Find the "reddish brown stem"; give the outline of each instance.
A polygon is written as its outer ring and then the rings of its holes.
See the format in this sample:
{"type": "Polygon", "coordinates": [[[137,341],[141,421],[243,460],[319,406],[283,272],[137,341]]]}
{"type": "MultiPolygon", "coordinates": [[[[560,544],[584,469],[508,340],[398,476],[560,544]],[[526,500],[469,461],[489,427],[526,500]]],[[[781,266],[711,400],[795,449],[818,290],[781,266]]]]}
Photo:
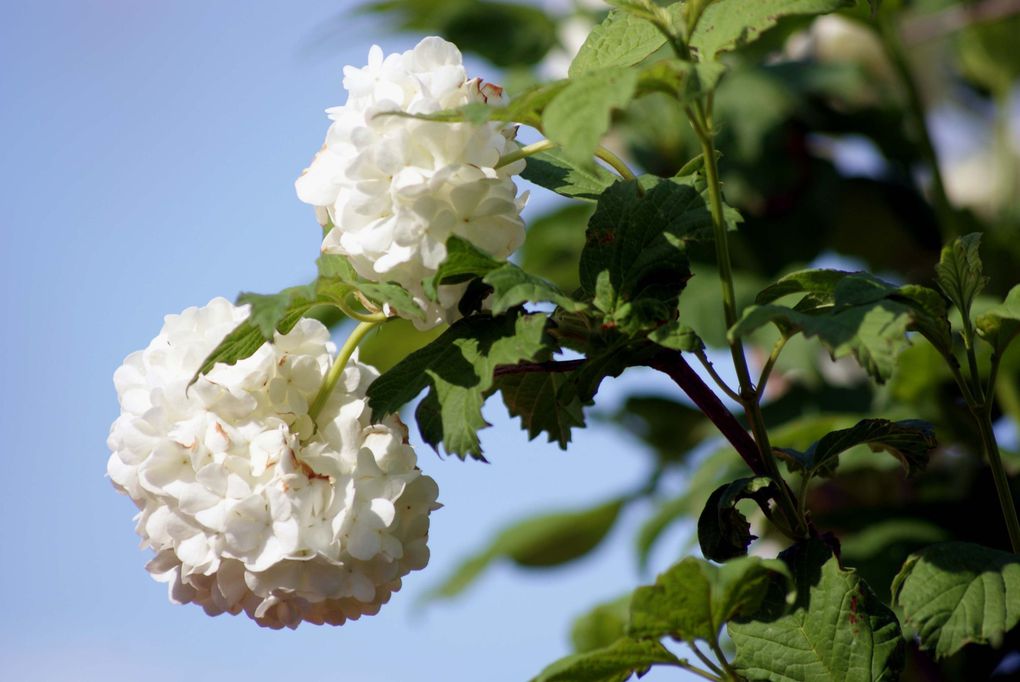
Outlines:
{"type": "Polygon", "coordinates": [[[768,475],[760,460],[758,447],[750,435],[725,406],[720,399],[694,371],[679,352],[665,352],[658,353],[647,365],[668,375],[712,422],[755,474],[761,476],[768,475]]]}

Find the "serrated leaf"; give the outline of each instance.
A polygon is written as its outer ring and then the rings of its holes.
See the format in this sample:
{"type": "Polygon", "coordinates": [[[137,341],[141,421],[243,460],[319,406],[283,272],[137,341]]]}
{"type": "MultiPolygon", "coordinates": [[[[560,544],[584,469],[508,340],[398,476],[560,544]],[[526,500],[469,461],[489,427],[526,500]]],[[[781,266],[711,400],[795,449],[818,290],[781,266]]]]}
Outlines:
{"type": "Polygon", "coordinates": [[[909,557],[892,584],[893,601],[902,609],[905,626],[918,633],[923,649],[934,649],[937,658],[949,657],[970,643],[998,646],[1004,635],[1020,623],[1020,556],[969,543],[949,542],[930,546],[909,557]]]}
{"type": "Polygon", "coordinates": [[[314,285],[304,285],[296,287],[287,288],[276,294],[260,294],[249,292],[243,292],[237,298],[237,304],[242,305],[250,305],[250,314],[248,319],[258,328],[265,340],[270,340],[274,337],[277,326],[290,310],[300,307],[310,308],[316,302],[316,291],[314,285]]]}
{"type": "Polygon", "coordinates": [[[599,545],[613,527],[623,505],[623,500],[615,499],[596,507],[574,511],[547,513],[517,522],[499,531],[490,545],[483,550],[463,561],[453,574],[426,595],[425,599],[449,598],[458,595],[477,579],[491,563],[501,560],[508,560],[522,567],[541,568],[556,566],[571,562],[589,553],[599,545]]]}
{"type": "Polygon", "coordinates": [[[808,269],[787,274],[761,291],[756,297],[755,302],[760,305],[771,303],[785,296],[800,293],[810,293],[828,300],[834,300],[836,286],[846,277],[855,274],[850,272],[830,269],[808,269]]]}
{"type": "Polygon", "coordinates": [[[561,149],[553,149],[527,158],[525,170],[521,174],[523,178],[540,186],[567,197],[595,202],[601,194],[616,181],[617,177],[598,164],[579,164],[572,161],[561,149]]]}
{"type": "Polygon", "coordinates": [[[629,619],[631,594],[627,594],[619,598],[599,605],[575,619],[571,628],[571,642],[576,653],[584,653],[609,646],[624,636],[629,619]]]}
{"type": "Polygon", "coordinates": [[[964,315],[968,315],[975,297],[982,291],[988,280],[982,273],[982,265],[979,252],[981,237],[981,233],[972,233],[957,239],[943,247],[939,263],[935,266],[938,285],[949,299],[964,315]]]}
{"type": "Polygon", "coordinates": [[[735,49],[753,42],[763,33],[787,16],[824,14],[854,4],[854,0],[756,0],[752,3],[745,0],[716,0],[705,8],[689,41],[690,45],[697,50],[703,61],[715,59],[718,53],[735,49]]]}
{"type": "Polygon", "coordinates": [[[591,72],[570,81],[546,106],[542,115],[542,129],[548,139],[560,145],[567,157],[578,164],[591,167],[594,153],[610,126],[612,112],[625,107],[634,96],[638,78],[637,71],[621,68],[609,68],[591,72]]]}
{"type": "Polygon", "coordinates": [[[666,36],[650,22],[629,12],[614,8],[601,23],[594,27],[570,64],[568,75],[573,78],[607,67],[627,67],[638,63],[656,51],[666,43],[666,36]]]}
{"type": "Polygon", "coordinates": [[[276,295],[242,293],[238,298],[238,303],[251,305],[251,312],[248,318],[237,326],[212,350],[192,377],[189,386],[213,368],[217,363],[232,365],[252,355],[265,343],[274,339],[276,332],[286,334],[314,307],[329,303],[331,299],[317,294],[314,285],[287,288],[276,295]]]}
{"type": "Polygon", "coordinates": [[[923,420],[892,421],[884,419],[864,419],[852,427],[829,433],[802,452],[791,448],[776,448],[788,465],[791,471],[798,471],[810,476],[830,476],[835,472],[840,454],[858,445],[867,445],[874,451],[887,451],[901,461],[908,476],[916,475],[925,469],[931,452],[937,445],[933,425],[923,420]]]}
{"type": "Polygon", "coordinates": [[[853,354],[864,369],[881,383],[891,376],[897,355],[908,345],[906,334],[910,319],[907,307],[888,300],[865,306],[856,306],[840,311],[827,314],[807,314],[781,306],[767,305],[748,308],[742,317],[730,332],[731,338],[740,337],[768,323],[775,323],[786,337],[800,332],[809,337],[817,336],[836,359],[853,354]]]}
{"type": "Polygon", "coordinates": [[[544,669],[532,682],[623,682],[636,673],[640,676],[651,667],[655,665],[679,665],[679,660],[660,643],[655,641],[643,641],[623,638],[608,647],[584,653],[570,655],[553,663],[544,669]]]}
{"type": "MultiPolygon", "coordinates": [[[[915,304],[897,298],[899,289],[868,275],[856,273],[840,278],[829,295],[810,293],[793,308],[775,304],[754,305],[746,308],[740,320],[728,331],[728,339],[740,338],[772,322],[788,337],[800,332],[809,337],[816,335],[836,359],[852,354],[866,371],[881,383],[888,379],[894,369],[896,356],[909,345],[906,334],[921,313],[915,304]]],[[[767,297],[776,294],[774,289],[767,297]]]]}
{"type": "Polygon", "coordinates": [[[676,59],[664,59],[643,68],[640,72],[637,88],[638,97],[655,92],[661,92],[671,96],[682,104],[687,104],[703,97],[715,90],[726,69],[724,65],[718,62],[697,63],[676,59]]]}
{"type": "Polygon", "coordinates": [[[575,397],[565,401],[560,398],[560,389],[568,380],[568,374],[561,372],[528,372],[504,374],[496,378],[494,386],[499,392],[511,416],[519,418],[531,441],[541,433],[546,433],[550,442],[557,442],[562,449],[566,449],[571,439],[571,428],[584,428],[585,422],[581,402],[575,397]]]}
{"type": "Polygon", "coordinates": [[[481,459],[482,452],[477,432],[488,425],[481,415],[482,404],[493,383],[495,366],[533,360],[546,349],[545,316],[514,313],[500,316],[476,315],[457,322],[430,344],[410,355],[372,383],[367,393],[374,416],[378,419],[396,412],[424,389],[430,390],[416,410],[416,417],[423,439],[435,448],[442,442],[445,451],[463,457],[467,455],[481,459]]]}
{"type": "Polygon", "coordinates": [[[769,501],[777,495],[778,489],[771,479],[764,477],[749,477],[739,479],[719,487],[710,496],[698,520],[697,530],[700,547],[705,558],[720,562],[746,555],[749,544],[757,537],[750,533],[750,525],[744,515],[736,507],[737,502],[746,499],[754,500],[763,510],[768,510],[769,501]]]}
{"type": "Polygon", "coordinates": [[[1014,339],[1020,335],[1020,285],[1016,285],[1009,291],[1003,303],[987,310],[976,319],[976,327],[981,338],[991,344],[997,354],[1002,355],[1014,339]]]}
{"type": "Polygon", "coordinates": [[[441,264],[433,276],[423,281],[423,287],[426,295],[436,301],[438,285],[462,282],[473,277],[483,275],[505,264],[496,260],[481,251],[469,242],[459,237],[453,236],[448,239],[446,244],[447,256],[441,264]]]}
{"type": "Polygon", "coordinates": [[[903,642],[895,615],[879,601],[870,588],[854,571],[840,568],[838,561],[823,543],[809,540],[786,551],[780,556],[790,568],[796,582],[797,596],[793,610],[783,615],[785,604],[777,597],[771,596],[763,602],[761,611],[743,622],[731,622],[727,629],[737,650],[733,665],[741,675],[749,679],[777,682],[866,682],[874,680],[896,680],[902,666],[903,642]]]}
{"type": "Polygon", "coordinates": [[[595,304],[604,314],[607,321],[627,333],[660,327],[672,317],[676,299],[690,275],[685,242],[711,235],[712,221],[699,175],[664,179],[646,176],[636,181],[616,183],[603,194],[590,221],[580,265],[580,281],[583,289],[595,299],[595,304]],[[638,181],[644,193],[638,191],[638,181]]]}
{"type": "Polygon", "coordinates": [[[488,272],[483,278],[483,282],[492,287],[491,307],[493,314],[501,314],[513,307],[526,302],[551,302],[568,311],[576,312],[586,309],[585,304],[575,300],[563,293],[553,284],[528,273],[512,263],[506,263],[488,272]]]}
{"type": "MultiPolygon", "coordinates": [[[[899,308],[909,313],[909,329],[921,332],[941,352],[950,353],[953,346],[944,298],[932,289],[916,285],[894,286],[865,273],[823,269],[812,269],[790,273],[758,293],[756,304],[767,305],[783,297],[802,293],[807,295],[793,308],[809,314],[820,310],[823,314],[836,313],[851,306],[874,304],[884,299],[897,305],[904,304],[907,308],[899,308]],[[821,310],[827,306],[835,306],[832,310],[821,310]]],[[[798,330],[787,329],[792,333],[798,330]]]]}
{"type": "Polygon", "coordinates": [[[333,254],[323,254],[317,261],[319,276],[317,284],[320,288],[332,286],[338,287],[342,290],[356,290],[379,306],[387,305],[405,319],[416,320],[424,320],[424,313],[420,305],[415,302],[412,295],[397,283],[369,281],[359,276],[344,256],[333,254]]]}
{"type": "Polygon", "coordinates": [[[792,582],[789,570],[781,561],[742,556],[718,566],[694,557],[687,557],[658,576],[654,585],[638,588],[632,596],[629,635],[633,637],[658,639],[667,636],[690,642],[700,639],[717,645],[720,630],[728,622],[736,618],[746,618],[757,612],[766,596],[780,586],[780,592],[792,602],[792,582]]]}
{"type": "Polygon", "coordinates": [[[673,321],[658,328],[649,334],[648,338],[655,343],[666,348],[687,352],[696,352],[704,349],[704,343],[691,328],[677,321],[673,321]]]}

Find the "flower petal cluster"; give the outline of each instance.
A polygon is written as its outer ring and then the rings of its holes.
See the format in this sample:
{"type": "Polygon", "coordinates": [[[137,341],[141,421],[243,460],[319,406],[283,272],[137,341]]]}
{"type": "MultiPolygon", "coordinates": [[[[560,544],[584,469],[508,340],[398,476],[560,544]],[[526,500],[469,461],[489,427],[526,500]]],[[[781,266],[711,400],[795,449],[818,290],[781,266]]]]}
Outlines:
{"type": "MultiPolygon", "coordinates": [[[[332,122],[322,149],[296,183],[298,198],[319,208],[320,220],[333,226],[322,241],[323,252],[345,255],[359,274],[369,280],[396,282],[412,293],[426,312],[425,328],[449,319],[451,305],[435,305],[424,296],[422,280],[434,274],[446,257],[446,241],[452,236],[458,236],[496,259],[506,259],[524,240],[524,223],[519,215],[527,196],[518,197],[512,176],[524,170],[523,160],[496,169],[500,157],[517,149],[516,127],[498,122],[450,123],[423,120],[394,114],[428,114],[477,102],[499,102],[502,90],[477,78],[468,80],[459,49],[441,38],[429,37],[407,52],[385,56],[377,45],[370,49],[368,65],[362,68],[345,67],[343,83],[349,94],[345,105],[326,110],[332,122]]],[[[460,298],[448,293],[446,302],[460,298]]]]}
{"type": "Polygon", "coordinates": [[[429,513],[438,507],[436,482],[420,473],[404,427],[395,416],[374,425],[364,394],[376,371],[352,358],[314,427],[307,411],[329,367],[334,350],[325,326],[308,318],[232,367],[220,363],[189,388],[191,376],[225,335],[248,316],[248,309],[217,298],[206,306],[167,316],[161,332],[144,350],[130,354],[114,376],[122,413],[110,428],[108,473],[116,488],[130,496],[139,509],[136,528],[144,546],[157,552],[147,568],[156,580],[167,583],[174,603],[198,603],[209,615],[243,612],[265,627],[295,627],[301,622],[340,624],[365,614],[374,614],[400,586],[402,576],[427,564],[429,513]]]}

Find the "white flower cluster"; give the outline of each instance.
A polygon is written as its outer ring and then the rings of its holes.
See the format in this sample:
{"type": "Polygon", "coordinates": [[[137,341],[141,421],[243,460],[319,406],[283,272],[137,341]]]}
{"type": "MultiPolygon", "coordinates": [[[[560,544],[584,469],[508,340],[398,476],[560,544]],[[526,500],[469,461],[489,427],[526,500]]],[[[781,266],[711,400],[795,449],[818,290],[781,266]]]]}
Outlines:
{"type": "Polygon", "coordinates": [[[343,83],[349,94],[347,104],[327,110],[331,123],[322,149],[296,183],[299,199],[317,207],[322,223],[334,225],[321,244],[324,252],[347,256],[355,270],[368,280],[397,282],[411,293],[426,312],[425,328],[449,319],[462,287],[448,290],[441,306],[426,300],[421,281],[434,274],[446,257],[446,241],[455,234],[496,259],[506,259],[524,240],[524,223],[519,215],[527,196],[519,197],[511,176],[524,170],[523,160],[495,169],[500,157],[517,149],[515,126],[494,122],[481,124],[433,122],[391,114],[428,114],[477,102],[499,102],[502,90],[477,78],[468,80],[458,48],[443,39],[429,36],[408,52],[384,56],[379,46],[372,46],[366,68],[345,67],[343,83]]]}
{"type": "Polygon", "coordinates": [[[167,316],[161,333],[143,350],[129,355],[114,376],[122,413],[110,429],[108,473],[114,484],[138,505],[137,533],[157,554],[147,567],[156,580],[168,583],[171,601],[200,604],[210,615],[244,612],[264,627],[296,627],[302,621],[336,624],[378,611],[408,572],[424,567],[428,560],[427,537],[430,512],[436,508],[437,484],[418,470],[414,451],[406,442],[406,430],[395,416],[373,426],[364,392],[376,375],[372,368],[351,360],[313,428],[308,409],[331,363],[332,346],[325,326],[308,318],[234,366],[219,364],[188,389],[189,380],[208,354],[249,312],[220,298],[206,306],[167,316]]]}

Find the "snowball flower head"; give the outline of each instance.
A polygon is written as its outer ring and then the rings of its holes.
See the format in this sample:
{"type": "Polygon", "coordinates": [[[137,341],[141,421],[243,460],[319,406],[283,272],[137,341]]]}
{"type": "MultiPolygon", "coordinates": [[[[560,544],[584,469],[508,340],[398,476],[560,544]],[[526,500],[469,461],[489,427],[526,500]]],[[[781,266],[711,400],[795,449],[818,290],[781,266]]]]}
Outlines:
{"type": "Polygon", "coordinates": [[[373,425],[364,392],[377,373],[353,358],[314,426],[307,411],[330,365],[333,348],[324,325],[308,318],[233,366],[218,364],[188,389],[188,382],[207,355],[250,311],[217,298],[206,306],[167,316],[162,331],[144,350],[130,354],[114,376],[122,413],[110,428],[108,473],[116,488],[130,496],[139,509],[136,528],[144,546],[157,553],[146,567],[156,580],[168,583],[171,602],[199,604],[209,615],[245,613],[265,627],[295,627],[302,622],[338,624],[375,612],[401,587],[401,577],[426,565],[429,513],[438,507],[436,482],[420,473],[404,427],[395,416],[373,425]]]}
{"type": "Polygon", "coordinates": [[[425,297],[421,281],[434,274],[446,257],[446,241],[452,236],[460,237],[496,259],[506,259],[524,240],[524,223],[519,215],[527,196],[518,197],[512,176],[525,168],[523,160],[496,169],[500,157],[517,149],[515,126],[499,123],[447,123],[421,120],[392,114],[428,114],[477,102],[499,103],[502,90],[477,78],[468,80],[458,48],[441,38],[429,37],[407,52],[385,56],[377,45],[371,48],[367,67],[345,67],[343,83],[348,92],[347,104],[326,110],[332,122],[321,150],[295,184],[300,199],[317,207],[321,222],[333,226],[323,240],[322,251],[346,256],[359,275],[373,281],[397,282],[411,293],[427,314],[422,329],[450,319],[460,290],[448,291],[439,305],[425,297]]]}

